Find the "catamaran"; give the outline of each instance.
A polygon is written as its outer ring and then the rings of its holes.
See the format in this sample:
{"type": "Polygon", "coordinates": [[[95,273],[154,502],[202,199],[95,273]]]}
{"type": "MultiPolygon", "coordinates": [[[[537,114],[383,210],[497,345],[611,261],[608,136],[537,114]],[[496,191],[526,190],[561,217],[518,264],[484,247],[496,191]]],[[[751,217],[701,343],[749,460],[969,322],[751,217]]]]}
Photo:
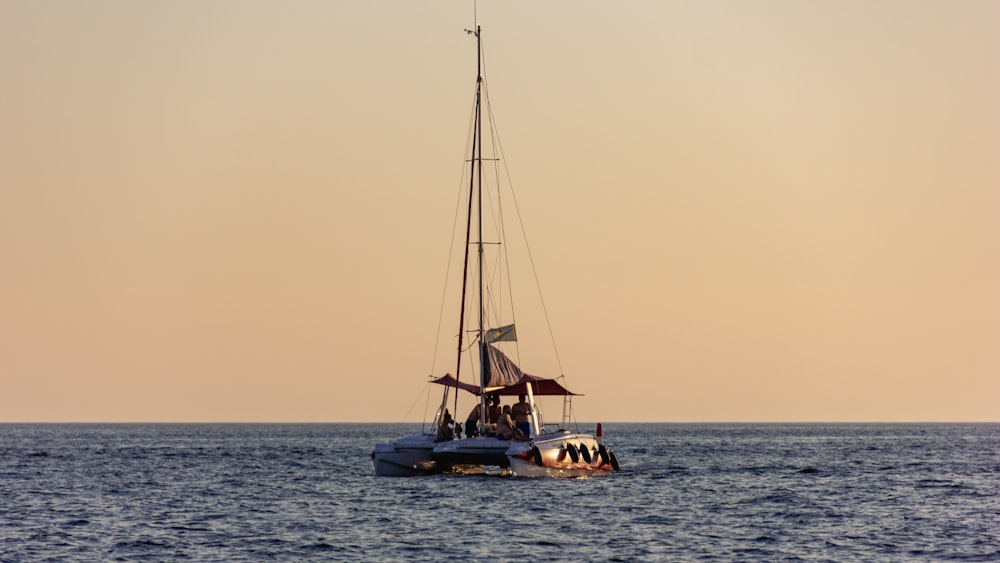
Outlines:
{"type": "Polygon", "coordinates": [[[515,324],[502,322],[497,303],[499,299],[489,281],[503,277],[487,270],[494,261],[487,262],[486,249],[503,249],[503,227],[496,229],[497,240],[485,240],[484,225],[483,164],[500,160],[483,157],[483,112],[489,115],[491,147],[498,147],[485,87],[482,30],[478,24],[474,30],[465,30],[477,40],[477,74],[475,88],[475,106],[470,140],[471,150],[462,288],[455,375],[447,374],[430,381],[443,387],[442,399],[433,419],[432,430],[376,445],[371,455],[376,475],[393,476],[411,476],[450,472],[480,472],[487,468],[499,468],[501,474],[535,477],[544,476],[562,477],[600,474],[620,470],[617,458],[602,442],[602,427],[598,423],[595,435],[571,430],[573,394],[556,379],[538,377],[524,372],[502,348],[517,342],[515,324]],[[452,408],[457,410],[457,395],[464,390],[479,400],[468,420],[465,437],[460,437],[462,421],[453,419],[448,408],[451,390],[456,394],[452,408]],[[516,430],[497,423],[499,397],[521,397],[528,405],[517,412],[516,430]],[[563,398],[562,419],[558,424],[546,425],[536,398],[541,396],[554,396],[563,398]],[[479,368],[475,384],[461,381],[462,360],[471,355],[473,370],[479,368]],[[468,331],[471,342],[466,342],[466,316],[473,317],[476,327],[468,331]]]}

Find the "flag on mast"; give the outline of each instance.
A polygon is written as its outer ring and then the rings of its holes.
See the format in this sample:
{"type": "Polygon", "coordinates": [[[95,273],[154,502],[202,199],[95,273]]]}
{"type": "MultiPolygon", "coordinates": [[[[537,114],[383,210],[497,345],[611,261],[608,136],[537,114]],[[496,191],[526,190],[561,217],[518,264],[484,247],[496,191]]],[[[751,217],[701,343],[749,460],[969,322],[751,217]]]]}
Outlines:
{"type": "Polygon", "coordinates": [[[514,324],[510,324],[502,327],[490,329],[486,331],[485,338],[486,343],[491,343],[501,341],[516,341],[516,333],[514,324]]]}

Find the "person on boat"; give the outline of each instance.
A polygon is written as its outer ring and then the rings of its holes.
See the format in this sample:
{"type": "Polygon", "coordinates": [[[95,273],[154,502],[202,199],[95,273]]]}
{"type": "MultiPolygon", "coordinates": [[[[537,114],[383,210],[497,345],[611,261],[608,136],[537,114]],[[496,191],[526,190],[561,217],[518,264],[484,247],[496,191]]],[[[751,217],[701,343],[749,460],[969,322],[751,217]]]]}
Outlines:
{"type": "Polygon", "coordinates": [[[490,404],[487,409],[487,415],[488,423],[495,425],[501,414],[500,400],[498,395],[490,395],[490,404]]]}
{"type": "Polygon", "coordinates": [[[528,435],[530,434],[530,418],[531,410],[530,406],[525,400],[525,394],[519,394],[519,402],[515,404],[511,407],[511,415],[517,427],[523,434],[528,435]]]}
{"type": "Polygon", "coordinates": [[[453,440],[454,436],[451,424],[452,424],[453,420],[447,408],[437,431],[436,442],[453,440]]]}
{"type": "Polygon", "coordinates": [[[465,423],[465,433],[467,437],[473,437],[478,435],[478,423],[480,419],[480,405],[476,404],[468,416],[465,423]]]}
{"type": "Polygon", "coordinates": [[[498,439],[505,440],[516,439],[522,441],[527,441],[528,437],[515,425],[510,415],[511,409],[509,405],[505,405],[497,421],[496,436],[498,439]]]}

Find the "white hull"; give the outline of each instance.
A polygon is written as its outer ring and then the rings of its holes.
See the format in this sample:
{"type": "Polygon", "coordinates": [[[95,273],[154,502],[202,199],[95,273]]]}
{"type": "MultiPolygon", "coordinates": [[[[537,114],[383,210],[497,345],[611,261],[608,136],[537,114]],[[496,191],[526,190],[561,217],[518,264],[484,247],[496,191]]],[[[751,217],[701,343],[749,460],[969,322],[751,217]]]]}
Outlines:
{"type": "Polygon", "coordinates": [[[371,455],[376,476],[414,476],[435,474],[444,472],[483,473],[482,467],[492,466],[507,468],[509,463],[506,453],[512,442],[489,437],[479,437],[437,442],[434,435],[422,434],[402,438],[394,442],[376,445],[371,455]]]}
{"type": "Polygon", "coordinates": [[[423,434],[402,438],[390,444],[377,444],[371,455],[376,475],[383,476],[414,476],[438,473],[442,470],[433,457],[435,435],[423,434]]]}
{"type": "Polygon", "coordinates": [[[434,459],[440,464],[447,466],[492,466],[507,467],[509,463],[506,453],[512,442],[508,440],[500,440],[494,437],[475,437],[441,442],[434,447],[434,459]]]}
{"type": "Polygon", "coordinates": [[[490,437],[479,437],[437,442],[434,435],[424,434],[405,437],[392,443],[377,445],[371,455],[376,476],[414,476],[435,474],[444,472],[481,473],[484,467],[510,468],[511,475],[525,477],[578,477],[604,474],[619,470],[617,459],[592,435],[561,431],[540,436],[529,442],[502,440],[490,437]]]}

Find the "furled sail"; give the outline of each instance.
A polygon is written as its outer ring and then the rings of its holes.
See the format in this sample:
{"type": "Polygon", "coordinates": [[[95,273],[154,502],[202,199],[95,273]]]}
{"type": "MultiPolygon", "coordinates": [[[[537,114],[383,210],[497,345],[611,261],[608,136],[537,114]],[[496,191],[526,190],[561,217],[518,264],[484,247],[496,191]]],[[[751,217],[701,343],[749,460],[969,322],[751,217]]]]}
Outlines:
{"type": "Polygon", "coordinates": [[[509,358],[502,352],[493,346],[484,343],[482,346],[486,351],[484,355],[488,356],[488,361],[483,362],[482,379],[484,388],[505,387],[516,383],[524,375],[520,368],[509,358]]]}

